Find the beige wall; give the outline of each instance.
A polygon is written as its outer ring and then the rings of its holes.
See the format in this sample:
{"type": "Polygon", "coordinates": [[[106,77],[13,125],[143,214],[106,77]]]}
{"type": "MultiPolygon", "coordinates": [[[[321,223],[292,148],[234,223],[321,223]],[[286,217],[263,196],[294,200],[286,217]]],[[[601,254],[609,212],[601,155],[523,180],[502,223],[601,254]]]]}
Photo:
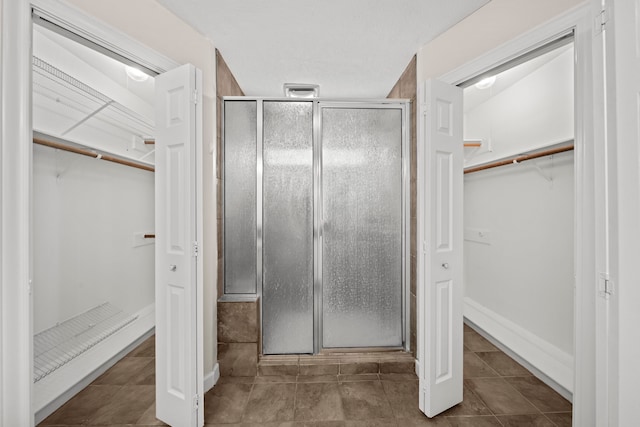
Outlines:
{"type": "Polygon", "coordinates": [[[217,360],[216,311],[217,288],[216,281],[217,274],[216,265],[217,255],[215,178],[216,174],[214,161],[216,141],[216,94],[215,71],[215,49],[212,42],[153,0],[112,0],[106,1],[84,0],[66,0],[69,4],[73,5],[147,46],[181,64],[190,63],[203,71],[203,156],[202,163],[204,183],[203,187],[204,237],[201,254],[204,265],[204,368],[206,375],[213,369],[217,360]]]}
{"type": "Polygon", "coordinates": [[[585,0],[492,0],[486,5],[422,47],[418,53],[417,77],[419,82],[430,78],[435,78],[455,69],[551,19],[560,14],[583,3],[585,0]]]}

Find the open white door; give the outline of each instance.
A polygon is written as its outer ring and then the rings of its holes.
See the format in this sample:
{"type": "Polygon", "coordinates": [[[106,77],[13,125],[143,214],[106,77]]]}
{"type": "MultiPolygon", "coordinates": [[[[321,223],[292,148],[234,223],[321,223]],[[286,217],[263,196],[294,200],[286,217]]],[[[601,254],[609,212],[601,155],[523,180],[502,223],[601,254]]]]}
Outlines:
{"type": "Polygon", "coordinates": [[[156,77],[156,135],[155,144],[156,170],[155,174],[156,236],[156,417],[174,427],[191,427],[203,425],[203,413],[202,394],[203,390],[202,301],[202,281],[197,272],[197,170],[196,153],[201,143],[202,103],[196,89],[201,86],[201,71],[188,64],[156,77]]]}
{"type": "Polygon", "coordinates": [[[421,108],[418,138],[418,250],[417,294],[419,315],[417,331],[419,371],[419,407],[428,417],[432,417],[461,402],[463,398],[463,316],[462,312],[463,234],[463,180],[462,89],[437,81],[431,80],[420,85],[418,97],[421,108]]]}

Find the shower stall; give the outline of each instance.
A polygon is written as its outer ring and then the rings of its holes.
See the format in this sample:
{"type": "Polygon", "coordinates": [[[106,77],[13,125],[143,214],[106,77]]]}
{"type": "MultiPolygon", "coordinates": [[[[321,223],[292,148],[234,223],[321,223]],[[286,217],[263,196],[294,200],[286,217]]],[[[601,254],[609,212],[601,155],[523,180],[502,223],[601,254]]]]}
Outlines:
{"type": "Polygon", "coordinates": [[[310,354],[358,349],[406,349],[408,304],[409,168],[407,102],[394,100],[346,101],[229,97],[223,99],[224,231],[224,299],[231,301],[255,296],[260,300],[262,354],[310,354]]]}

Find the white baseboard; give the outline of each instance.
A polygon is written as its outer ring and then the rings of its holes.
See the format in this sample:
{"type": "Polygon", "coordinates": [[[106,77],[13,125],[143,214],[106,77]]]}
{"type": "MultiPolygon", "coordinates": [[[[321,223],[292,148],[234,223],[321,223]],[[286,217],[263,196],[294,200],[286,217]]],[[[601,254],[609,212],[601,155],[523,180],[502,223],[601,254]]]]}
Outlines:
{"type": "Polygon", "coordinates": [[[467,323],[509,355],[530,370],[543,381],[570,401],[572,398],[574,375],[574,360],[572,356],[527,330],[469,298],[464,298],[464,316],[467,323]]]}
{"type": "Polygon", "coordinates": [[[205,393],[212,389],[220,378],[219,363],[216,363],[212,371],[211,371],[204,376],[203,384],[204,392],[205,393]]]}
{"type": "Polygon", "coordinates": [[[139,317],[131,323],[36,383],[33,388],[34,414],[35,424],[39,423],[106,371],[155,332],[155,316],[154,303],[134,314],[139,317]]]}

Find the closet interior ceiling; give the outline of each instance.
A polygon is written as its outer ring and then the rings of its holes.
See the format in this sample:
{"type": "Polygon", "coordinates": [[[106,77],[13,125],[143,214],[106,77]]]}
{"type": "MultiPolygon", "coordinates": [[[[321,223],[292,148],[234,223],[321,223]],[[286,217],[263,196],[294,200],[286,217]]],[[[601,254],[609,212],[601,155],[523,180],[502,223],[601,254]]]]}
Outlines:
{"type": "Polygon", "coordinates": [[[142,81],[137,81],[128,76],[125,66],[117,61],[40,26],[34,24],[33,67],[33,129],[40,133],[149,165],[154,165],[153,145],[145,144],[145,140],[153,139],[155,126],[153,107],[154,87],[153,78],[149,77],[142,81]]]}

